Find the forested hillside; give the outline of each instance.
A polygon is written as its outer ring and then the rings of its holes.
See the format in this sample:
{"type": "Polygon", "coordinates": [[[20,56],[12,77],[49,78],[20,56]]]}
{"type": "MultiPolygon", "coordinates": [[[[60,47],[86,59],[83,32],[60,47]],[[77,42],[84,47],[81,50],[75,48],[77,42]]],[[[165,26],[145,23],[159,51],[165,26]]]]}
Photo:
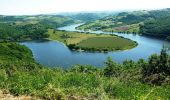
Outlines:
{"type": "Polygon", "coordinates": [[[28,40],[32,40],[46,38],[48,37],[48,34],[46,34],[47,30],[43,25],[38,24],[34,24],[20,25],[13,25],[4,23],[0,23],[0,40],[3,41],[17,41],[28,40]]]}
{"type": "Polygon", "coordinates": [[[154,36],[159,37],[164,37],[170,40],[170,22],[169,24],[170,20],[170,16],[164,16],[164,17],[153,19],[148,20],[143,23],[145,24],[140,25],[140,33],[142,34],[154,36]]]}
{"type": "Polygon", "coordinates": [[[76,22],[70,18],[58,15],[36,15],[34,16],[0,16],[0,41],[17,41],[30,40],[34,40],[48,38],[47,30],[50,28],[54,29],[58,27],[68,25],[76,22]]]}
{"type": "Polygon", "coordinates": [[[152,16],[148,14],[148,11],[136,11],[134,12],[123,12],[116,15],[106,17],[102,19],[97,20],[93,22],[88,22],[84,24],[79,27],[78,28],[78,29],[83,30],[101,30],[105,31],[122,32],[136,32],[136,34],[139,30],[139,24],[145,20],[149,19],[152,16]]]}
{"type": "Polygon", "coordinates": [[[77,28],[77,29],[84,30],[100,30],[112,32],[116,32],[131,33],[137,33],[145,35],[150,35],[160,37],[164,37],[169,39],[169,33],[170,27],[169,23],[170,15],[170,9],[164,9],[160,10],[144,11],[143,11],[123,12],[113,16],[109,16],[99,20],[97,20],[93,22],[89,22],[84,24],[77,28]]]}

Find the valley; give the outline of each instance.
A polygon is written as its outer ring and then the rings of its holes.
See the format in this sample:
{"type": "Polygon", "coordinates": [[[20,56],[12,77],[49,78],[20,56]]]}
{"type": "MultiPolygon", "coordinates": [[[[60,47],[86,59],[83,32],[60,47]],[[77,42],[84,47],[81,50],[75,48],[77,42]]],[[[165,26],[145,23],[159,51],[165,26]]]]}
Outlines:
{"type": "Polygon", "coordinates": [[[64,13],[60,15],[54,14],[44,15],[46,14],[34,15],[10,16],[0,15],[0,99],[25,99],[60,100],[156,100],[168,100],[170,97],[170,53],[169,48],[170,44],[169,40],[170,32],[169,22],[170,14],[170,9],[165,9],[146,11],[145,10],[128,12],[102,12],[94,13],[96,12],[88,13],[64,13]]]}

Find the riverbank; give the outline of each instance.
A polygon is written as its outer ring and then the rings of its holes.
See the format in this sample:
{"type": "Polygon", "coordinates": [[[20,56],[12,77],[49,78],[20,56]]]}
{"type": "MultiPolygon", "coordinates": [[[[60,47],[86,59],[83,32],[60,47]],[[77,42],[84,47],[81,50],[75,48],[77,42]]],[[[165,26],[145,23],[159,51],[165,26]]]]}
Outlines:
{"type": "Polygon", "coordinates": [[[105,28],[107,27],[103,28],[102,27],[104,26],[100,25],[102,26],[98,26],[98,28],[94,28],[91,26],[86,25],[88,24],[83,24],[75,28],[78,30],[88,31],[92,30],[90,31],[96,31],[100,30],[104,32],[113,32],[122,33],[131,34],[131,33],[135,34],[139,34],[139,24],[135,24],[125,25],[119,26],[109,27],[105,28]]]}
{"type": "Polygon", "coordinates": [[[74,32],[60,31],[56,31],[52,29],[49,29],[48,32],[50,41],[51,40],[57,40],[64,43],[66,45],[72,50],[81,51],[98,51],[102,52],[122,50],[125,50],[133,48],[137,46],[137,42],[133,41],[132,40],[121,37],[111,34],[96,34],[88,33],[74,32]]]}

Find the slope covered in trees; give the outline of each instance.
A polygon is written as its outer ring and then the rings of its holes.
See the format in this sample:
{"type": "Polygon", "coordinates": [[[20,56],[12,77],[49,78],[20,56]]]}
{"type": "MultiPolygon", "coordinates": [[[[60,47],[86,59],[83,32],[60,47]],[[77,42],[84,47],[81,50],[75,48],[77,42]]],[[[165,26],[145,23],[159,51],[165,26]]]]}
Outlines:
{"type": "Polygon", "coordinates": [[[170,38],[169,33],[170,27],[169,23],[170,19],[170,9],[163,9],[161,10],[143,11],[125,12],[123,12],[113,16],[109,16],[99,20],[97,20],[93,22],[89,22],[84,24],[79,27],[77,27],[77,29],[84,30],[100,30],[112,32],[116,32],[131,33],[139,33],[145,35],[150,35],[160,37],[164,37],[169,39],[170,38]]]}
{"type": "Polygon", "coordinates": [[[137,11],[133,12],[124,12],[111,16],[106,17],[102,19],[97,20],[93,22],[88,22],[84,24],[79,27],[78,28],[78,29],[85,30],[101,30],[105,31],[122,32],[136,32],[136,34],[139,30],[139,24],[144,21],[150,18],[152,16],[146,11],[137,11]]]}
{"type": "Polygon", "coordinates": [[[74,23],[75,23],[75,21],[68,17],[66,17],[59,15],[37,15],[35,16],[0,16],[0,41],[17,41],[28,40],[32,40],[39,39],[48,38],[47,29],[52,28],[54,29],[58,27],[68,25],[74,23]]]}
{"type": "Polygon", "coordinates": [[[20,25],[13,25],[4,23],[0,23],[0,40],[3,41],[18,41],[27,40],[38,39],[47,38],[48,36],[48,34],[46,34],[47,30],[43,25],[38,24],[34,24],[20,25]]]}
{"type": "Polygon", "coordinates": [[[164,17],[153,19],[146,21],[145,21],[143,25],[140,25],[140,33],[142,34],[154,36],[159,37],[164,37],[168,39],[170,39],[170,22],[169,24],[170,20],[170,16],[165,16],[167,17],[164,17]]]}

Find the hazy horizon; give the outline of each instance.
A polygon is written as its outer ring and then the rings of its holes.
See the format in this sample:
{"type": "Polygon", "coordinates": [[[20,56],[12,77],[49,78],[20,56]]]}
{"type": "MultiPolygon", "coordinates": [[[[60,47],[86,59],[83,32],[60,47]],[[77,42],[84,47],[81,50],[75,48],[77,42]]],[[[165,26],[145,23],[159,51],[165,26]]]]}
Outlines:
{"type": "Polygon", "coordinates": [[[104,11],[123,11],[142,10],[152,10],[159,9],[170,8],[170,1],[166,0],[156,0],[158,1],[152,0],[99,0],[69,0],[71,1],[65,0],[23,0],[1,0],[0,3],[0,15],[34,15],[43,14],[60,13],[79,12],[85,12],[104,11]]]}

